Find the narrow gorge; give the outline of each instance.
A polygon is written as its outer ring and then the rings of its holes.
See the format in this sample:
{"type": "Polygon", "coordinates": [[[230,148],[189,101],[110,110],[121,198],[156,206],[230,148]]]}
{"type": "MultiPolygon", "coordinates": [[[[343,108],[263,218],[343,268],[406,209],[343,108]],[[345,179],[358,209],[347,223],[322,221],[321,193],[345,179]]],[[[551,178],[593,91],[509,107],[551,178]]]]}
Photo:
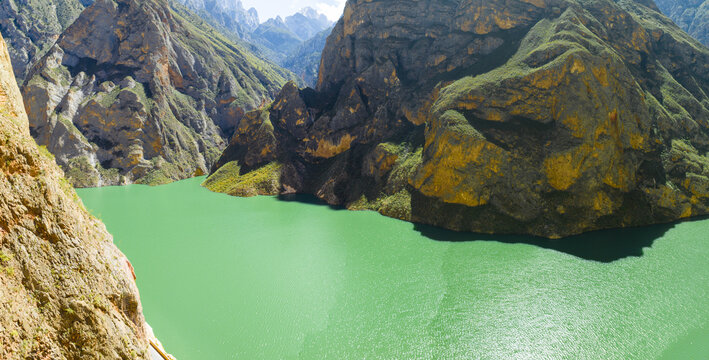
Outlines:
{"type": "Polygon", "coordinates": [[[709,27],[708,0],[0,0],[0,360],[388,359],[509,359],[670,360],[703,359],[709,352],[709,27]]]}

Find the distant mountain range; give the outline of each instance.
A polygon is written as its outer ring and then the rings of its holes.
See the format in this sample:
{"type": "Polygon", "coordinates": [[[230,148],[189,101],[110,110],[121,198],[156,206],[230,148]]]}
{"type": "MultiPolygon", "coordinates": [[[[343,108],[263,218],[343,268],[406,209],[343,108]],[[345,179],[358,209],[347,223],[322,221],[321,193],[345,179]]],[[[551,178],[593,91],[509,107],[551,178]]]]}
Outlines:
{"type": "Polygon", "coordinates": [[[325,15],[318,13],[314,8],[307,7],[292,15],[284,18],[276,17],[260,23],[257,10],[253,8],[246,10],[240,0],[177,0],[199,15],[207,22],[237,42],[242,41],[250,44],[255,52],[265,58],[296,73],[309,85],[314,86],[320,55],[326,38],[334,24],[325,15]]]}
{"type": "Polygon", "coordinates": [[[258,12],[253,8],[246,10],[240,0],[177,0],[182,2],[185,6],[194,11],[202,17],[212,20],[242,38],[247,38],[260,24],[258,12]]]}

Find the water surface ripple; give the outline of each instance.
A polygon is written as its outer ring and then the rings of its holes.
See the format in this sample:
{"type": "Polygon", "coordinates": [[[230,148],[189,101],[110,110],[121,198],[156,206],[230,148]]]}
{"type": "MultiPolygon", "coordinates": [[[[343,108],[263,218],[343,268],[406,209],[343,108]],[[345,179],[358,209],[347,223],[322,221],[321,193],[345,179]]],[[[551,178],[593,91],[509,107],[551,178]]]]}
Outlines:
{"type": "Polygon", "coordinates": [[[705,359],[709,350],[709,220],[665,226],[593,233],[561,242],[525,237],[460,234],[389,219],[372,212],[341,211],[297,198],[289,201],[272,197],[236,198],[210,192],[200,187],[201,177],[159,187],[133,186],[78,190],[86,206],[104,222],[135,267],[146,317],[169,351],[182,360],[213,359],[647,359],[705,359]]]}

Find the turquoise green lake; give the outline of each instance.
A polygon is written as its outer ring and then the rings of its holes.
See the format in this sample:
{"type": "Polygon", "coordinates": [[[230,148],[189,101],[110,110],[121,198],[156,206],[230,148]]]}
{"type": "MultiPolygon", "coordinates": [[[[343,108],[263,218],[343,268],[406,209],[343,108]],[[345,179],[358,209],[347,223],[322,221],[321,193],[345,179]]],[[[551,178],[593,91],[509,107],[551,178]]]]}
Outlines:
{"type": "Polygon", "coordinates": [[[274,197],[238,198],[212,193],[200,187],[202,177],[157,187],[133,186],[78,190],[86,206],[106,224],[119,248],[129,257],[136,270],[145,316],[167,349],[180,360],[261,359],[709,359],[709,220],[639,229],[601,232],[555,242],[527,237],[475,235],[449,232],[390,219],[375,213],[338,210],[302,198],[280,199],[274,197]]]}

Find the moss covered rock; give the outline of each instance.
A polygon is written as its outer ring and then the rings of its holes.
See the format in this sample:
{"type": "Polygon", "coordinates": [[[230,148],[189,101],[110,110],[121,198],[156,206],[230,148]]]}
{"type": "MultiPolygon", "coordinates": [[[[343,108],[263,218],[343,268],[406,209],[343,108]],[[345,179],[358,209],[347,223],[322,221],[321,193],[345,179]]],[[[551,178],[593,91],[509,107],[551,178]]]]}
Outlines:
{"type": "MultiPolygon", "coordinates": [[[[460,1],[350,1],[324,49],[317,91],[296,89],[292,84],[285,86],[267,114],[277,149],[271,157],[261,159],[262,165],[275,161],[281,164],[280,191],[312,193],[332,204],[377,210],[389,216],[460,230],[493,233],[520,233],[556,238],[603,228],[634,226],[671,221],[709,212],[709,203],[704,196],[706,187],[705,165],[709,144],[709,52],[657,11],[651,1],[565,0],[517,0],[502,2],[460,1]]],[[[246,141],[237,137],[218,164],[244,160],[246,141]]],[[[257,153],[255,147],[273,149],[273,140],[248,143],[248,152],[257,153]]]]}

